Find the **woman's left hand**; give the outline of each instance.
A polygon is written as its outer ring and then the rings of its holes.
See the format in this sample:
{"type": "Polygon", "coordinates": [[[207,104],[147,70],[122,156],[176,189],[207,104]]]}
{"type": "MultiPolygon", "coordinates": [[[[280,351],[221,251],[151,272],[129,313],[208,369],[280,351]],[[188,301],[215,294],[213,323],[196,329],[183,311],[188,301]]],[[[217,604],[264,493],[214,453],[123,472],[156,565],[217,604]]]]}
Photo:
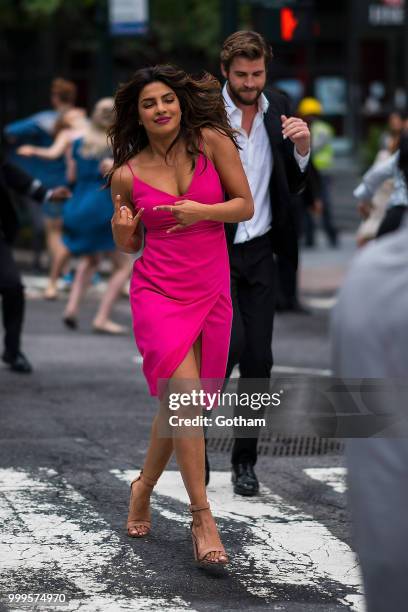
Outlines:
{"type": "Polygon", "coordinates": [[[205,219],[208,212],[208,205],[202,204],[194,201],[186,200],[180,200],[182,201],[175,202],[174,205],[162,205],[154,207],[153,210],[157,211],[161,210],[171,212],[177,221],[177,225],[174,226],[167,230],[167,234],[173,232],[205,219]]]}

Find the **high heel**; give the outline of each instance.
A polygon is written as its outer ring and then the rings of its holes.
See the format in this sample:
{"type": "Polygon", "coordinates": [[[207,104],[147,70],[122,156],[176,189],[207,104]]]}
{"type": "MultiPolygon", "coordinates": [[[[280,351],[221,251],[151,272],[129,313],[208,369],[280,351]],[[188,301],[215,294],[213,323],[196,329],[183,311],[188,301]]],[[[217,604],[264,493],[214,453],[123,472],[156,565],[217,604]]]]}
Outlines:
{"type": "Polygon", "coordinates": [[[63,322],[64,324],[68,329],[75,330],[78,328],[78,322],[76,318],[77,317],[64,315],[63,318],[63,322]]]}
{"type": "Polygon", "coordinates": [[[151,524],[150,515],[149,511],[149,518],[137,519],[139,518],[132,518],[132,512],[133,516],[138,513],[134,511],[132,507],[133,497],[133,485],[135,482],[140,480],[147,488],[153,489],[157,481],[150,478],[144,475],[142,470],[139,476],[133,480],[130,484],[130,489],[131,491],[129,505],[129,511],[128,518],[126,526],[127,532],[129,537],[143,537],[147,535],[150,531],[151,524]],[[130,534],[129,530],[135,528],[139,530],[140,527],[144,528],[143,532],[131,533],[130,534]]]}
{"type": "MultiPolygon", "coordinates": [[[[193,545],[193,549],[195,560],[199,566],[205,567],[212,566],[223,566],[229,563],[229,558],[220,540],[218,532],[213,544],[200,549],[199,541],[194,532],[194,521],[191,524],[191,532],[193,545]],[[226,560],[216,559],[212,560],[205,557],[212,552],[218,552],[223,554],[226,560]]],[[[211,509],[208,503],[204,506],[190,505],[190,509],[191,513],[198,512],[211,509]]]]}

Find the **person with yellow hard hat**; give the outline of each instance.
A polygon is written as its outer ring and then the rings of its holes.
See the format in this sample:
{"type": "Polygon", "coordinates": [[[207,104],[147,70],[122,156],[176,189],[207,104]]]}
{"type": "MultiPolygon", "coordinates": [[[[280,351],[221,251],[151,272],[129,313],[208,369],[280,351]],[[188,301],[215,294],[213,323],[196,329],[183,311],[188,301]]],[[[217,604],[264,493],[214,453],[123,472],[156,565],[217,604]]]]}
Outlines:
{"type": "Polygon", "coordinates": [[[313,97],[305,97],[300,102],[298,108],[298,114],[308,123],[311,134],[312,146],[311,162],[319,175],[320,183],[322,218],[323,228],[327,236],[330,245],[334,247],[337,246],[337,232],[332,220],[330,188],[331,184],[331,171],[333,167],[333,161],[334,153],[333,146],[334,130],[330,124],[321,119],[324,110],[320,101],[313,97]]]}

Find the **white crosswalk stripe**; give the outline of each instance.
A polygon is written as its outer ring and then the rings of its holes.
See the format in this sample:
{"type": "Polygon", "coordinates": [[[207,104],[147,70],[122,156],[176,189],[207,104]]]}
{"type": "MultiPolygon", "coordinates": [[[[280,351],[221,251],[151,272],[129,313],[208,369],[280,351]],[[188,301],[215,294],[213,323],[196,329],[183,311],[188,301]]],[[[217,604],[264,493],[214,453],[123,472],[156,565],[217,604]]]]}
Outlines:
{"type": "Polygon", "coordinates": [[[22,586],[28,582],[30,572],[43,572],[45,577],[51,575],[73,585],[85,595],[82,600],[74,599],[66,606],[56,606],[56,610],[88,612],[156,611],[179,612],[184,609],[192,610],[180,597],[167,601],[162,598],[142,597],[135,584],[133,598],[107,595],[104,577],[109,570],[113,559],[119,555],[121,564],[131,575],[152,573],[152,569],[146,570],[141,560],[129,546],[124,546],[109,526],[94,510],[87,500],[68,484],[64,482],[62,489],[56,487],[52,480],[58,475],[51,469],[41,469],[39,478],[22,470],[0,469],[0,521],[1,529],[0,560],[2,571],[0,581],[0,593],[22,593],[22,586]]]}
{"type": "MultiPolygon", "coordinates": [[[[11,468],[0,470],[0,520],[1,530],[0,557],[1,563],[0,592],[21,592],[21,584],[30,584],[30,576],[45,575],[70,584],[78,595],[63,609],[69,612],[168,611],[194,610],[182,597],[146,597],[134,583],[131,596],[107,594],[106,576],[114,559],[120,558],[121,571],[129,575],[148,577],[154,581],[155,572],[134,552],[134,548],[123,542],[87,500],[53,470],[44,468],[34,473],[11,468]]],[[[243,543],[232,559],[230,572],[248,593],[264,600],[266,606],[276,601],[278,589],[293,585],[307,587],[323,597],[332,596],[338,586],[341,593],[337,600],[357,612],[364,610],[360,575],[355,556],[349,547],[310,515],[289,504],[281,497],[263,485],[260,497],[244,498],[233,494],[228,473],[212,471],[208,495],[214,515],[219,519],[224,540],[237,540],[237,532],[243,543]]],[[[187,509],[188,500],[179,472],[166,471],[161,478],[152,497],[152,506],[167,520],[186,525],[191,521],[187,509]],[[185,505],[185,511],[177,512],[172,506],[185,505]]],[[[304,470],[307,476],[325,483],[338,492],[345,473],[343,468],[311,468],[304,470]]],[[[110,470],[114,476],[127,483],[134,477],[134,471],[110,470]]]]}
{"type": "MultiPolygon", "coordinates": [[[[351,610],[362,612],[363,608],[362,582],[355,555],[348,545],[334,537],[326,527],[287,503],[279,496],[274,494],[266,487],[262,487],[260,497],[244,498],[233,494],[231,486],[229,473],[212,471],[208,494],[214,516],[229,521],[232,530],[241,528],[242,523],[251,535],[244,543],[241,554],[231,561],[234,573],[251,593],[272,600],[276,592],[276,584],[290,584],[310,586],[327,595],[326,585],[331,582],[337,582],[350,591],[340,602],[350,606],[351,610]]],[[[162,476],[155,488],[155,493],[152,505],[168,518],[186,523],[189,519],[174,514],[170,516],[162,503],[163,496],[187,504],[188,500],[179,472],[166,471],[162,476]]],[[[129,483],[134,473],[112,470],[112,474],[129,483]]]]}
{"type": "Polygon", "coordinates": [[[321,482],[332,488],[332,489],[338,493],[343,494],[346,492],[346,468],[342,467],[334,467],[330,468],[307,468],[303,470],[308,476],[321,482]]]}

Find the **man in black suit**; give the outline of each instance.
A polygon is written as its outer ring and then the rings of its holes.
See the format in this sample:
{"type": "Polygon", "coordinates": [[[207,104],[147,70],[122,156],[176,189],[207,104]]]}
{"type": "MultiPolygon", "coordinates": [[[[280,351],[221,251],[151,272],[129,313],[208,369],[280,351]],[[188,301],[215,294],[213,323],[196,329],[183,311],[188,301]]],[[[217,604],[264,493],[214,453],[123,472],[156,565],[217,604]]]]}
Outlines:
{"type": "MultiPolygon", "coordinates": [[[[227,372],[227,378],[235,365],[239,364],[241,380],[238,391],[242,393],[267,391],[273,362],[271,345],[276,293],[275,254],[282,254],[296,266],[298,257],[296,226],[290,196],[302,192],[310,153],[310,133],[304,120],[290,116],[288,97],[276,90],[265,91],[267,69],[273,51],[259,33],[241,30],[226,38],[221,53],[221,69],[226,81],[223,92],[227,112],[232,127],[237,129],[241,160],[245,169],[255,204],[255,212],[252,220],[235,225],[226,224],[231,270],[231,291],[234,310],[231,341],[227,372]]],[[[242,437],[243,431],[236,430],[232,458],[232,476],[235,492],[242,495],[256,495],[259,486],[254,467],[257,457],[257,430],[244,432],[247,437],[242,437]]],[[[247,408],[236,407],[235,415],[250,416],[247,408]]]]}
{"type": "Polygon", "coordinates": [[[11,369],[19,373],[30,373],[32,369],[31,365],[20,349],[21,335],[24,313],[24,290],[19,272],[12,253],[11,245],[18,231],[18,219],[9,190],[13,190],[19,194],[29,196],[40,203],[48,199],[57,201],[65,199],[71,195],[67,187],[58,187],[47,191],[42,185],[40,181],[32,177],[15,165],[6,161],[0,155],[0,295],[2,299],[3,322],[5,331],[2,359],[11,369]]]}

